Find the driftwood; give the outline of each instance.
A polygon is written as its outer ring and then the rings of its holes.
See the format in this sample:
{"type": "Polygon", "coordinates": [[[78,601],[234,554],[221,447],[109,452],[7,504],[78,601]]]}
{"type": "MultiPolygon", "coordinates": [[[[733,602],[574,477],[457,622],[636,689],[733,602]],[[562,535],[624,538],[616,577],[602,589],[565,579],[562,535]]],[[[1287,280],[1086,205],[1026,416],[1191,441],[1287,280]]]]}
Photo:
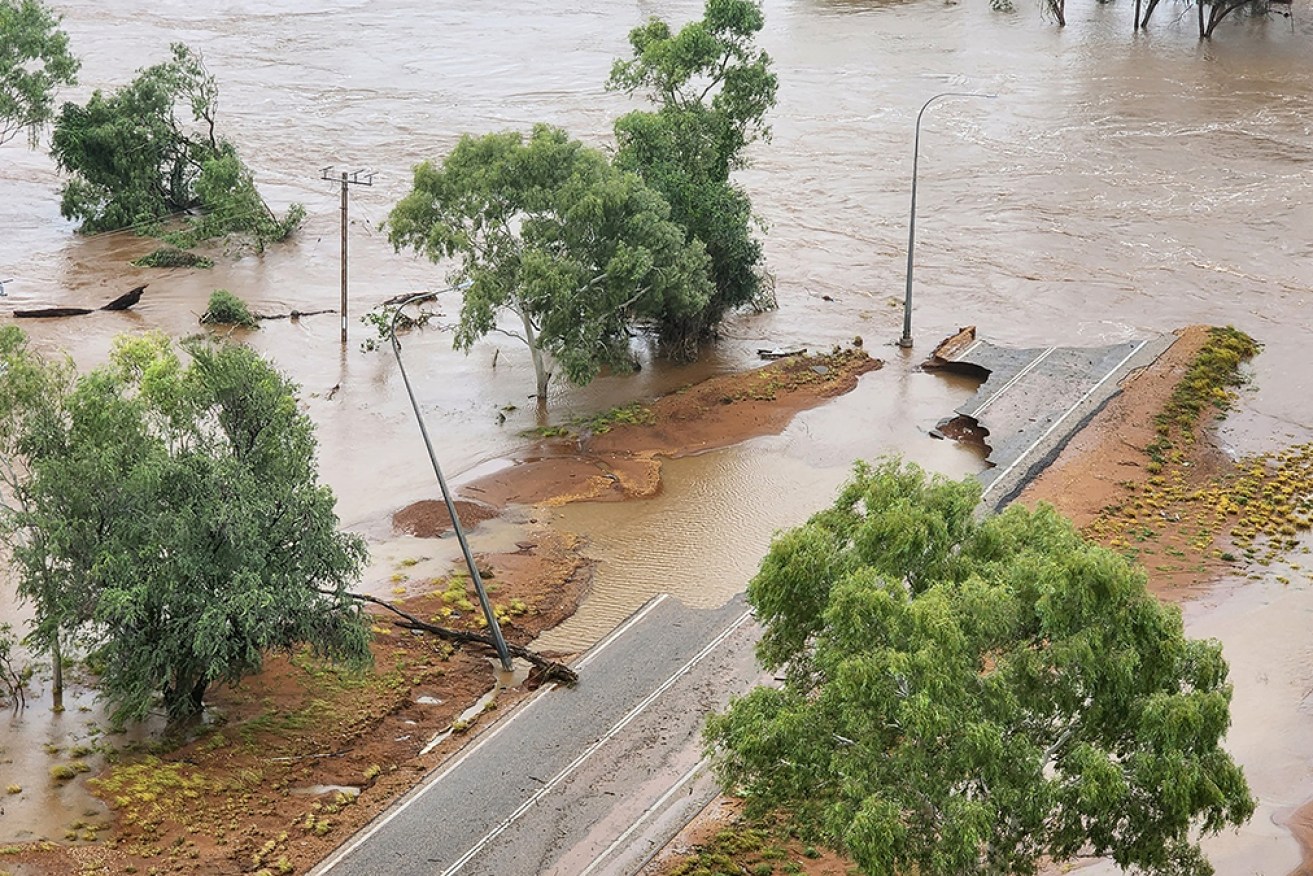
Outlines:
{"type": "MultiPolygon", "coordinates": [[[[15,310],[12,315],[16,318],[56,318],[86,315],[96,311],[90,308],[74,307],[52,307],[35,309],[15,310]]],[[[138,303],[147,284],[143,284],[122,295],[100,308],[101,311],[124,311],[138,303]]]]}
{"type": "MultiPolygon", "coordinates": [[[[425,621],[387,601],[369,595],[347,591],[343,595],[361,601],[377,605],[402,618],[392,622],[399,627],[426,632],[444,640],[464,644],[478,644],[495,649],[496,644],[490,636],[443,627],[425,621]]],[[[537,668],[541,672],[543,681],[556,681],[571,687],[577,682],[577,675],[574,670],[564,664],[549,659],[536,652],[510,642],[506,642],[507,649],[511,655],[522,658],[537,668]]],[[[338,595],[335,591],[319,590],[326,595],[338,595]]]]}
{"type": "Polygon", "coordinates": [[[21,310],[15,310],[12,315],[16,318],[52,318],[78,316],[90,314],[95,311],[88,308],[62,307],[21,310]]]}
{"type": "Polygon", "coordinates": [[[145,289],[148,284],[143,284],[124,294],[108,304],[100,308],[100,310],[107,311],[122,311],[130,308],[139,302],[145,289]]]}
{"type": "Polygon", "coordinates": [[[298,319],[298,318],[331,313],[336,313],[337,309],[323,309],[325,310],[304,311],[293,310],[287,313],[271,314],[254,314],[256,319],[261,320],[298,319]]]}
{"type": "Polygon", "coordinates": [[[408,292],[393,296],[380,303],[379,307],[387,307],[396,306],[413,299],[415,303],[421,303],[434,300],[438,297],[439,291],[435,291],[422,294],[415,292],[408,292]]]}

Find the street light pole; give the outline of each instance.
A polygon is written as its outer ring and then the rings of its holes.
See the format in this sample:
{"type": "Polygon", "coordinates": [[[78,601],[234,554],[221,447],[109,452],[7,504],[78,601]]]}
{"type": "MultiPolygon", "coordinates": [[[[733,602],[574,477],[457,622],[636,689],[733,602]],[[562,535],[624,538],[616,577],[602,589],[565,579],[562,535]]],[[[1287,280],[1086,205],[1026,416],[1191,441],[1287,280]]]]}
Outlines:
{"type": "MultiPolygon", "coordinates": [[[[504,671],[511,672],[513,667],[508,649],[467,540],[447,484],[439,464],[424,421],[400,354],[400,344],[395,332],[398,316],[406,306],[422,299],[433,297],[440,293],[422,292],[407,298],[396,307],[389,324],[389,338],[412,406],[455,533],[459,543],[504,671]]],[[[465,288],[470,284],[466,283],[442,291],[465,288]]]]}
{"type": "Polygon", "coordinates": [[[907,261],[903,333],[897,343],[899,347],[910,348],[914,345],[911,333],[911,321],[916,205],[917,176],[919,157],[919,131],[922,117],[928,107],[934,102],[942,98],[953,97],[979,97],[993,100],[998,95],[972,92],[942,92],[927,99],[916,116],[914,143],[914,157],[911,188],[911,203],[909,225],[909,240],[907,254],[907,261]]]}

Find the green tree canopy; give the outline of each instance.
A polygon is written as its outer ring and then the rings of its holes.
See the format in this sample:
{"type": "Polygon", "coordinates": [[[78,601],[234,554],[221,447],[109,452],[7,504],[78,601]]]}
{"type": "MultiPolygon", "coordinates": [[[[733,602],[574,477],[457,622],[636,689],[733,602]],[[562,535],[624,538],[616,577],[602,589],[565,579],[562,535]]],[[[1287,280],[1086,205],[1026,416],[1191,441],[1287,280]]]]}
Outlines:
{"type": "Polygon", "coordinates": [[[1186,639],[1178,609],[1147,594],[1144,574],[1119,555],[1086,542],[1051,507],[1011,508],[982,522],[973,516],[979,485],[926,477],[920,469],[887,460],[874,467],[861,463],[833,507],[777,538],[748,591],[765,631],[758,654],[768,669],[787,671],[783,689],[761,688],[737,700],[707,727],[722,777],[762,809],[784,808],[810,834],[852,855],[864,872],[947,876],[1034,873],[1042,855],[1060,862],[1091,852],[1150,873],[1210,874],[1194,837],[1247,821],[1255,807],[1241,770],[1219,744],[1230,723],[1228,671],[1218,642],[1186,639]]]}
{"type": "Polygon", "coordinates": [[[615,169],[601,152],[570,139],[561,129],[539,124],[527,140],[515,132],[463,137],[440,166],[426,162],[415,168],[413,189],[392,211],[386,223],[390,240],[397,249],[409,248],[433,260],[456,259],[451,281],[468,283],[455,336],[456,347],[468,350],[475,341],[498,328],[497,315],[505,308],[520,317],[522,332],[509,332],[528,345],[534,358],[538,397],[545,398],[550,373],[543,354],[553,358],[572,382],[585,383],[605,367],[627,371],[634,366],[629,339],[636,326],[663,313],[698,312],[710,295],[705,249],[670,221],[668,204],[636,175],[615,169]]]}
{"type": "MultiPolygon", "coordinates": [[[[337,531],[332,492],[317,482],[313,425],[297,408],[293,385],[247,347],[188,344],[186,365],[163,336],[150,335],[117,342],[110,366],[80,378],[59,404],[0,405],[0,435],[13,428],[22,458],[5,457],[4,464],[26,470],[18,479],[24,501],[2,518],[13,541],[21,593],[39,608],[33,639],[40,647],[55,630],[75,631],[91,654],[103,693],[117,721],[143,718],[161,697],[171,719],[198,712],[207,687],[215,681],[233,681],[259,669],[266,652],[307,643],[326,656],[357,662],[368,660],[369,631],[355,601],[343,595],[366,559],[363,539],[337,531]]],[[[4,330],[7,373],[42,371],[13,330],[4,330]]]]}
{"type": "Polygon", "coordinates": [[[62,192],[61,211],[66,218],[81,220],[83,231],[93,232],[133,227],[153,231],[183,210],[197,213],[184,230],[174,234],[179,246],[192,246],[201,239],[229,234],[251,234],[258,248],[289,235],[304,217],[304,209],[294,204],[285,218],[276,217],[256,190],[251,172],[241,161],[234,146],[216,135],[218,86],[199,55],[183,44],[173,44],[171,60],[143,69],[130,84],[108,95],[97,90],[84,107],[66,103],[55,123],[51,152],[61,169],[71,175],[62,192]]]}
{"type": "Polygon", "coordinates": [[[0,0],[0,145],[26,130],[33,146],[39,132],[54,116],[54,93],[58,87],[75,84],[80,62],[69,53],[67,36],[59,27],[60,19],[37,0],[0,0]]]}
{"type": "Polygon", "coordinates": [[[759,5],[751,0],[707,0],[703,18],[673,33],[667,23],[655,17],[629,34],[634,57],[614,63],[608,87],[628,93],[642,93],[656,108],[652,111],[633,111],[616,121],[617,165],[635,172],[664,196],[671,205],[671,218],[683,227],[689,239],[702,241],[711,259],[714,292],[706,307],[698,311],[664,312],[658,320],[663,340],[674,350],[690,354],[698,341],[713,331],[730,309],[762,301],[766,295],[761,242],[754,238],[751,205],[746,193],[729,179],[732,172],[747,165],[746,147],[769,133],[763,119],[776,100],[777,80],[768,55],[755,46],[755,37],[765,24],[759,5]]]}

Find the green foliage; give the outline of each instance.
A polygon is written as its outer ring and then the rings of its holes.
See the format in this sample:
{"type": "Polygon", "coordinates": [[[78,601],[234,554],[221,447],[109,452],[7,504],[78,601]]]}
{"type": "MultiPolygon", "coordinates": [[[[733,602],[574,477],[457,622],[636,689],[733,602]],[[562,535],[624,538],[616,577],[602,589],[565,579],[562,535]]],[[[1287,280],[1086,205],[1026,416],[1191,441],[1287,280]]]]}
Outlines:
{"type": "Polygon", "coordinates": [[[1228,325],[1227,327],[1210,327],[1208,340],[1192,362],[1184,377],[1177,383],[1164,409],[1155,418],[1155,426],[1158,436],[1146,449],[1152,461],[1160,466],[1168,461],[1169,453],[1177,442],[1190,443],[1193,439],[1193,429],[1202,412],[1210,408],[1225,412],[1235,397],[1230,389],[1245,382],[1239,366],[1259,353],[1260,347],[1249,335],[1228,325]]]}
{"type": "Polygon", "coordinates": [[[527,140],[515,132],[464,137],[439,167],[426,162],[415,168],[413,189],[392,211],[387,222],[389,238],[396,248],[409,248],[434,260],[457,259],[453,281],[469,281],[454,338],[457,347],[468,351],[474,342],[495,329],[519,338],[533,353],[540,397],[545,397],[549,374],[541,354],[551,355],[572,382],[585,383],[605,367],[627,370],[634,365],[628,341],[635,323],[665,313],[698,313],[710,295],[704,248],[669,220],[669,205],[634,174],[617,171],[601,153],[569,138],[562,130],[539,124],[527,140]],[[501,329],[496,320],[503,309],[519,316],[523,332],[501,329]]]}
{"type": "Polygon", "coordinates": [[[137,720],[151,711],[159,695],[172,719],[199,711],[206,687],[217,680],[234,681],[258,669],[266,652],[307,643],[329,658],[367,661],[369,632],[356,603],[342,593],[363,567],[364,540],[336,531],[332,492],[317,483],[313,426],[297,408],[293,386],[255,353],[243,347],[190,343],[185,367],[167,339],[157,335],[118,340],[108,366],[68,384],[49,383],[66,391],[39,403],[26,396],[44,371],[16,336],[0,329],[0,362],[18,362],[26,405],[14,404],[0,391],[0,439],[19,456],[0,455],[0,461],[16,472],[23,502],[5,515],[22,594],[39,608],[33,642],[43,646],[53,630],[76,630],[100,670],[99,684],[116,721],[137,720]]]}
{"type": "Polygon", "coordinates": [[[161,247],[144,256],[129,262],[134,266],[163,268],[192,267],[206,269],[211,268],[215,265],[212,259],[172,247],[161,247]]]}
{"type": "Polygon", "coordinates": [[[21,704],[24,700],[23,688],[26,680],[23,673],[13,666],[13,650],[15,642],[11,625],[4,623],[0,625],[0,704],[7,702],[21,704]]]}
{"type": "Polygon", "coordinates": [[[37,0],[0,0],[0,145],[11,140],[21,131],[27,131],[30,144],[34,146],[39,132],[53,118],[55,89],[75,83],[80,62],[68,52],[68,37],[59,27],[60,19],[37,0]]]}
{"type": "Polygon", "coordinates": [[[97,90],[84,107],[66,103],[55,124],[51,153],[61,169],[72,176],[63,189],[61,211],[65,217],[80,220],[85,233],[126,228],[157,232],[165,221],[184,211],[195,213],[183,229],[169,235],[171,243],[186,248],[203,239],[232,234],[250,235],[259,251],[269,242],[284,239],[304,218],[304,209],[295,204],[284,219],[276,218],[255,189],[252,173],[240,161],[233,145],[216,137],[217,83],[197,54],[181,43],[174,44],[170,61],[143,69],[131,83],[108,96],[97,90]]]}
{"type": "Polygon", "coordinates": [[[253,174],[240,160],[230,144],[222,143],[218,155],[204,161],[195,186],[196,195],[204,211],[183,230],[167,234],[165,238],[179,247],[191,247],[204,240],[231,235],[250,235],[258,252],[263,252],[267,244],[284,240],[299,227],[305,217],[305,208],[299,204],[293,204],[282,219],[274,215],[255,187],[253,174]]]}
{"type": "Polygon", "coordinates": [[[776,100],[777,83],[769,56],[755,46],[755,37],[765,23],[760,7],[751,0],[707,0],[703,18],[675,32],[657,17],[629,33],[633,58],[615,62],[607,87],[629,93],[642,92],[657,108],[653,111],[634,111],[618,119],[614,127],[618,143],[617,166],[638,173],[671,204],[671,218],[685,229],[689,239],[701,241],[711,259],[714,293],[702,310],[668,310],[657,317],[661,338],[674,350],[690,351],[699,339],[712,332],[729,309],[765,301],[769,294],[762,264],[762,245],[752,234],[754,222],[748,195],[730,181],[730,173],[747,165],[745,150],[753,141],[770,136],[763,119],[776,100]]]}
{"type": "Polygon", "coordinates": [[[787,671],[783,689],[756,689],[708,723],[722,779],[744,791],[757,809],[787,808],[805,833],[849,853],[866,873],[972,874],[1033,873],[1043,855],[1059,863],[1090,851],[1151,873],[1211,873],[1193,838],[1247,821],[1255,808],[1242,772],[1219,744],[1229,724],[1230,685],[1218,642],[1185,639],[1179,610],[1148,595],[1143,574],[1119,556],[1086,542],[1047,505],[1032,511],[1017,506],[981,522],[973,516],[979,485],[927,477],[918,468],[887,460],[874,467],[860,463],[835,505],[777,539],[748,592],[766,631],[758,653],[767,668],[787,671]]]}
{"type": "Polygon", "coordinates": [[[203,324],[234,325],[250,328],[259,328],[259,322],[245,303],[226,289],[216,289],[210,297],[207,309],[198,320],[203,324]]]}
{"type": "Polygon", "coordinates": [[[13,325],[0,327],[0,532],[10,544],[18,567],[19,592],[36,605],[36,617],[27,641],[38,651],[57,651],[60,634],[70,626],[64,622],[80,599],[71,589],[58,585],[57,576],[73,571],[71,565],[56,570],[48,534],[28,526],[32,509],[31,476],[35,460],[57,454],[63,446],[67,421],[65,402],[74,385],[75,373],[71,360],[45,360],[30,349],[24,333],[13,325]]]}

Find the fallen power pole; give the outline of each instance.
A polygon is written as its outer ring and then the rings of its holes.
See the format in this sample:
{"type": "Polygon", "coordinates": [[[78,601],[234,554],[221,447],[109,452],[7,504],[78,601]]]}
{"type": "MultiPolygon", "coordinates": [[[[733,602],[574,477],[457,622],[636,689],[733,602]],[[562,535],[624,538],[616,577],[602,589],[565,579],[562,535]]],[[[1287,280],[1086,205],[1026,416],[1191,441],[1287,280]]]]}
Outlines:
{"type": "Polygon", "coordinates": [[[330,165],[322,169],[321,178],[330,181],[340,179],[341,192],[341,342],[344,346],[347,342],[348,304],[348,192],[351,185],[371,186],[375,172],[359,170],[350,172],[342,171],[339,177],[333,175],[334,168],[330,165]]]}

